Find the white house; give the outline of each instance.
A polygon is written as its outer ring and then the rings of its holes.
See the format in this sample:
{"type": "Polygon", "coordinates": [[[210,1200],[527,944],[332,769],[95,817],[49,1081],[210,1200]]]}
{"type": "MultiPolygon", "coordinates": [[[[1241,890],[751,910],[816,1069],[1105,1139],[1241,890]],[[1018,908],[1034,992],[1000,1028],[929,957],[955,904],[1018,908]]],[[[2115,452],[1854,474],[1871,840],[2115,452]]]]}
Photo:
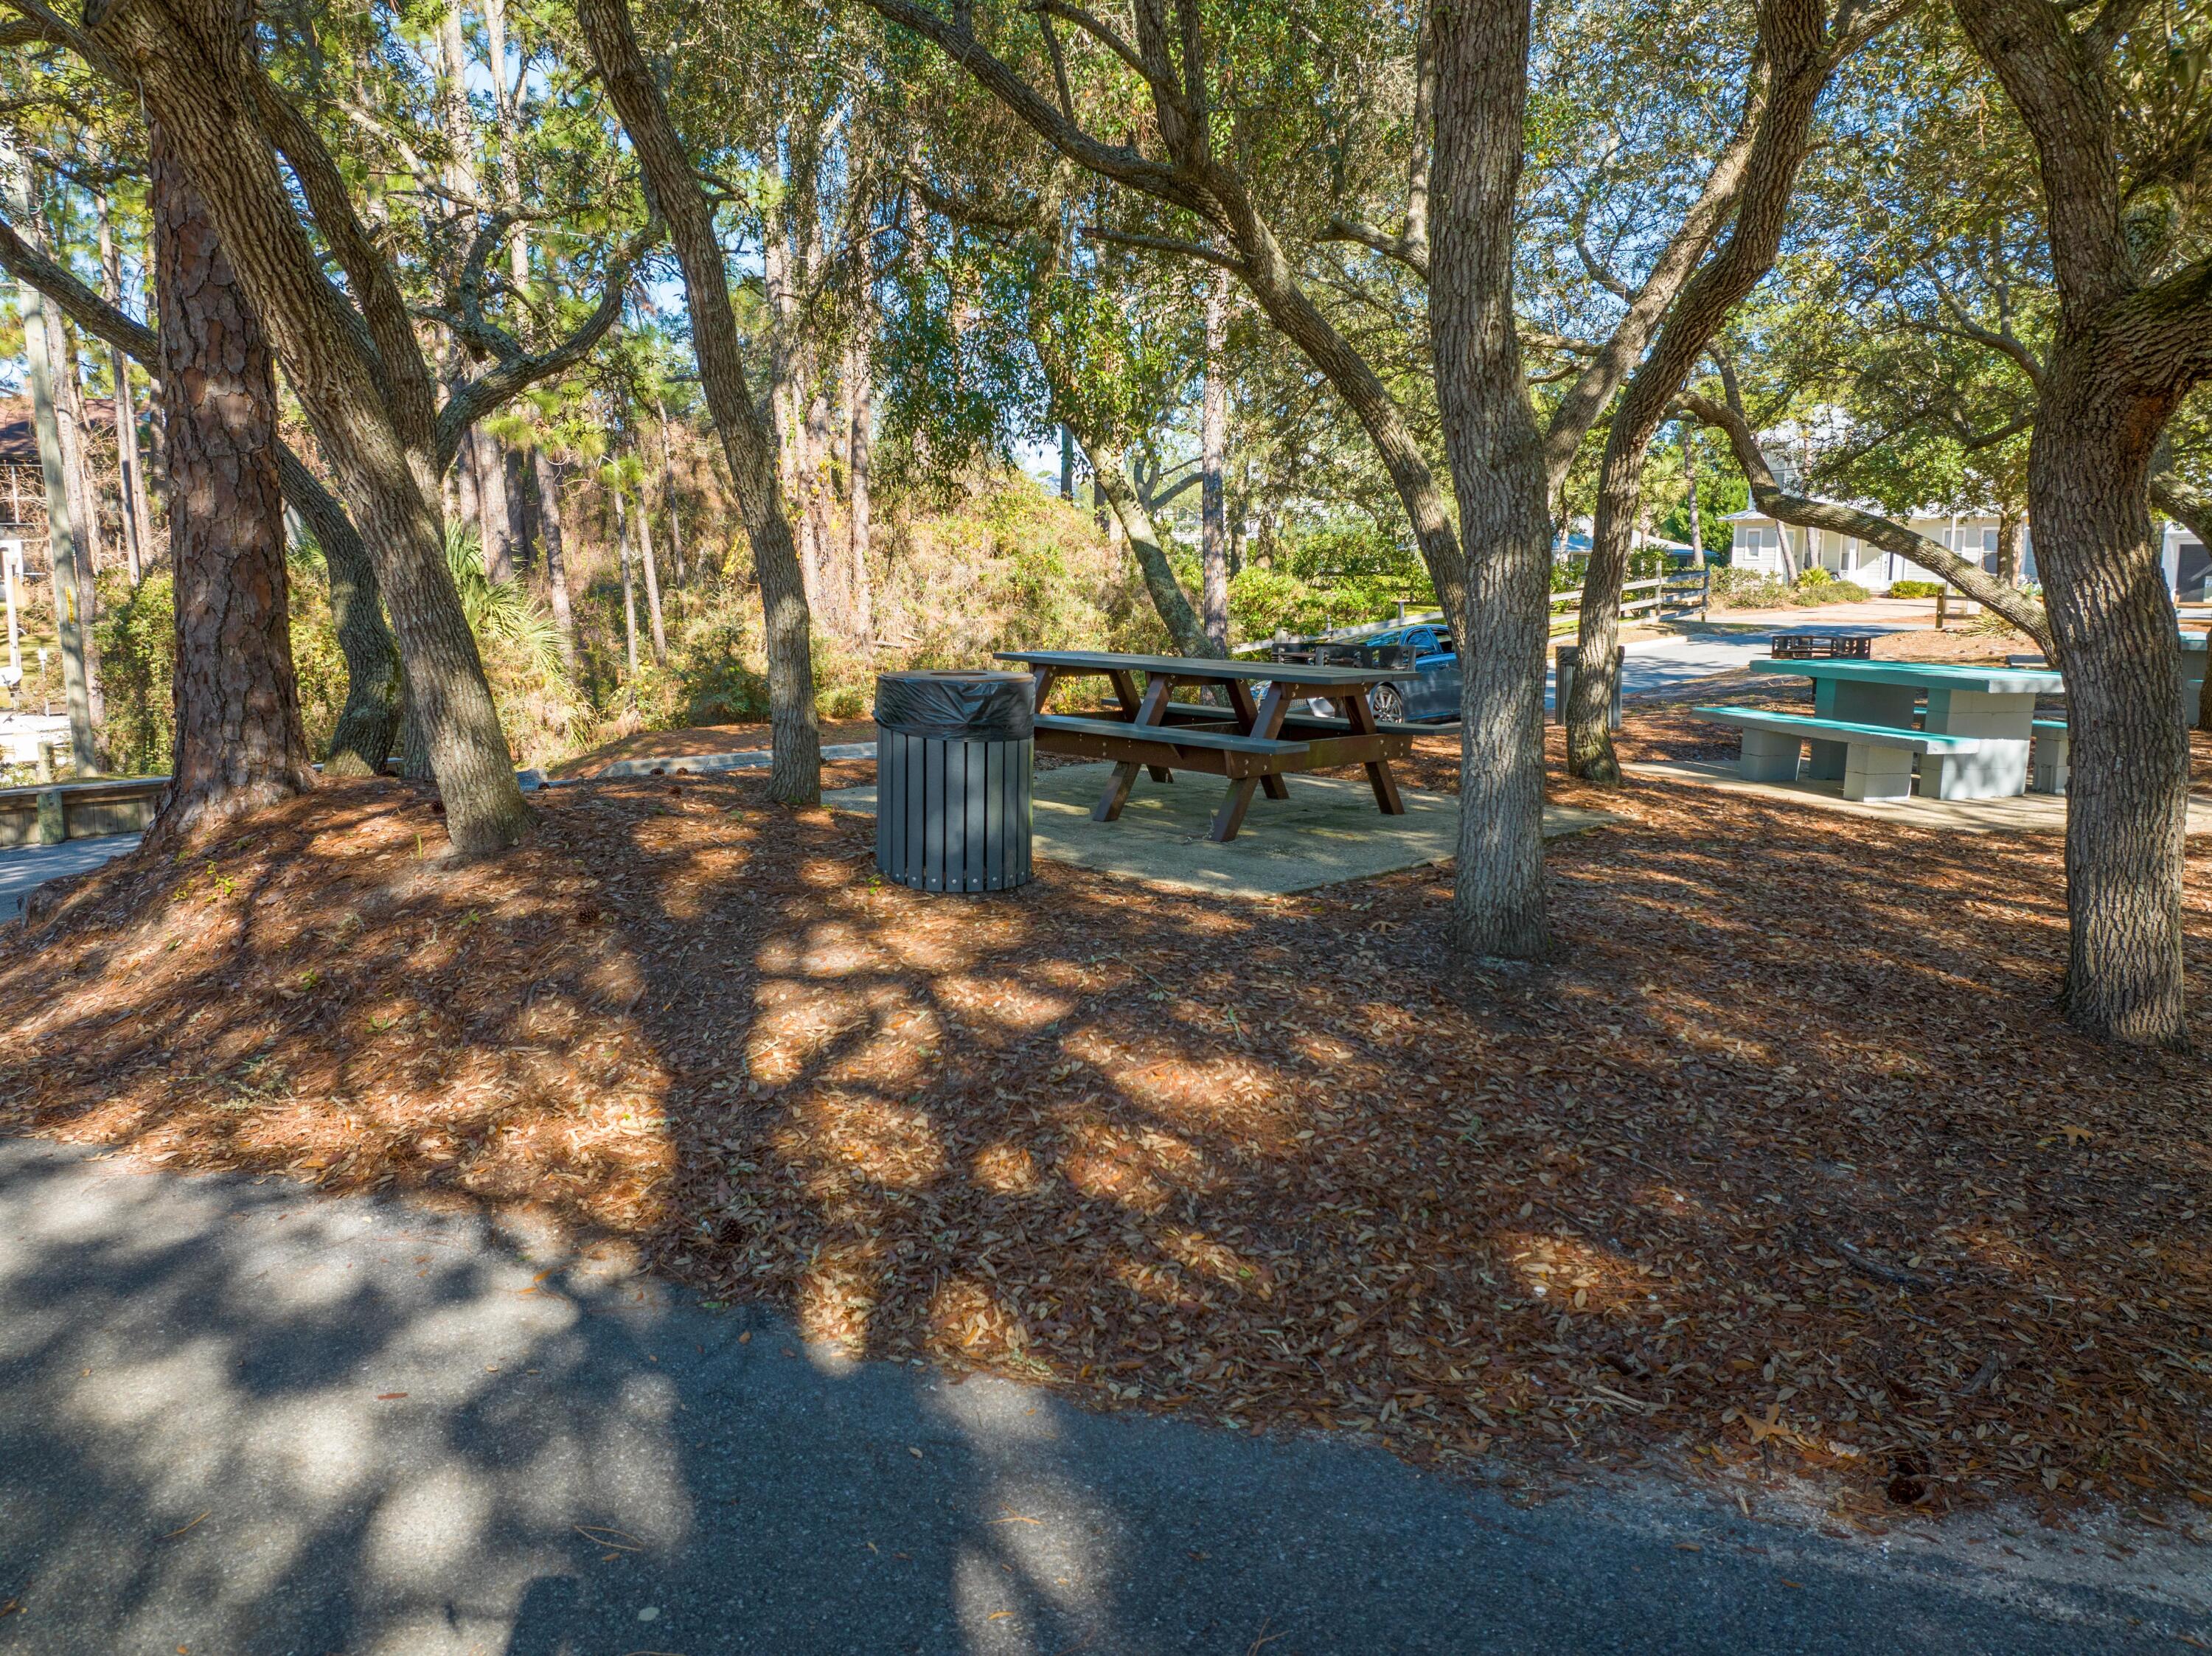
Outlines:
{"type": "MultiPolygon", "coordinates": [[[[1859,539],[1829,531],[1788,526],[1801,567],[1814,565],[1879,592],[1899,580],[1935,580],[1938,577],[1909,560],[1859,539]]],[[[1998,568],[1999,525],[1995,513],[1941,514],[1925,511],[1904,519],[1908,528],[1947,549],[1976,558],[1991,573],[1998,568]]],[[[2193,534],[2177,523],[2167,522],[2163,530],[2164,569],[2169,589],[2179,600],[2212,600],[2212,556],[2193,534]]],[[[1735,567],[1779,576],[1785,573],[1779,538],[1785,526],[1752,508],[1729,516],[1733,532],[1730,562],[1735,567]]],[[[2021,535],[2022,579],[2036,580],[2032,531],[2024,527],[2021,535]]]]}

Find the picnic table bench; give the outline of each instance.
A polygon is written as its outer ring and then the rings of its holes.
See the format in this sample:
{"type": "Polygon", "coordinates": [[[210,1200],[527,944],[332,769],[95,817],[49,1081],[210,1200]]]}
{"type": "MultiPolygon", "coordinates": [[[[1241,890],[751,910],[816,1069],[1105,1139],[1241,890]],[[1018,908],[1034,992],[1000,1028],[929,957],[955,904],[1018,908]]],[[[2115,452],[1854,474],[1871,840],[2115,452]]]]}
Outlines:
{"type": "Polygon", "coordinates": [[[1842,744],[1846,751],[1843,797],[1854,801],[1905,798],[1912,793],[1914,755],[1964,755],[1980,751],[1981,738],[1745,708],[1713,706],[1695,707],[1696,713],[1744,730],[1738,774],[1748,781],[1783,782],[1797,780],[1802,749],[1808,740],[1842,744]]]}
{"type": "Polygon", "coordinates": [[[1115,773],[1091,815],[1102,822],[1118,819],[1140,770],[1165,783],[1177,768],[1221,776],[1230,786],[1208,832],[1216,843],[1235,839],[1256,791],[1275,800],[1289,798],[1284,776],[1357,764],[1364,767],[1381,812],[1401,816],[1405,810],[1389,767],[1391,759],[1407,757],[1417,727],[1377,723],[1368,701],[1369,688],[1392,677],[1385,671],[1344,666],[1067,651],[998,652],[998,659],[1027,665],[1036,681],[1034,737],[1038,751],[1113,761],[1115,773]],[[1046,714],[1047,698],[1061,678],[1105,677],[1118,704],[1113,713],[1046,714]],[[1325,697],[1344,712],[1341,719],[1292,713],[1293,698],[1325,697]],[[1175,702],[1170,697],[1181,686],[1218,690],[1225,706],[1175,702]]]}

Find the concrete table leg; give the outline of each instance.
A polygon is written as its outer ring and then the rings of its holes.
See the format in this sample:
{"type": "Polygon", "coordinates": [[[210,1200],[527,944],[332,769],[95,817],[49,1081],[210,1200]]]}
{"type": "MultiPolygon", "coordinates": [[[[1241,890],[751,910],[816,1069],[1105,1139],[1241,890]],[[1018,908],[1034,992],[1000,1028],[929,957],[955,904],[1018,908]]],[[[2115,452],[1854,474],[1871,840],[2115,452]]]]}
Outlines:
{"type": "Polygon", "coordinates": [[[1869,743],[1853,743],[1850,745],[1843,791],[1844,799],[1854,801],[1900,800],[1911,796],[1913,786],[1913,753],[1910,749],[1875,746],[1869,743]]]}
{"type": "Polygon", "coordinates": [[[1982,744],[1976,753],[1954,755],[1928,755],[1922,764],[1918,792],[1924,797],[1953,799],[2003,798],[2025,793],[2035,703],[2033,695],[1994,695],[1976,691],[1931,688],[1928,695],[1927,731],[1978,737],[1982,744]]]}
{"type": "MultiPolygon", "coordinates": [[[[1821,718],[1906,729],[1911,728],[1917,693],[1909,686],[1867,683],[1823,678],[1815,681],[1815,715],[1821,718]]],[[[1847,774],[1846,743],[1815,740],[1810,743],[1811,756],[1805,773],[1808,779],[1840,779],[1847,774]]]]}
{"type": "Polygon", "coordinates": [[[1785,733],[1747,728],[1742,731],[1742,743],[1738,771],[1741,779],[1757,782],[1795,782],[1798,776],[1802,738],[1785,733]]]}

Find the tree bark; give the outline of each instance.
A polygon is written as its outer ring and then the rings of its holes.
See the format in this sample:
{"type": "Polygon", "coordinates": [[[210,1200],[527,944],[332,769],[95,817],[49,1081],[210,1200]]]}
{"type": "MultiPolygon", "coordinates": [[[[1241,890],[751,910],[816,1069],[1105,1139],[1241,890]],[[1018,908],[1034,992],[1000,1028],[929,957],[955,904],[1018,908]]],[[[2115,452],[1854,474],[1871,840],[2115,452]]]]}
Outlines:
{"type": "MultiPolygon", "coordinates": [[[[2212,496],[2168,471],[2154,474],[2149,485],[2149,500],[2156,510],[2184,524],[2204,547],[2212,548],[2212,496]]],[[[2208,673],[2201,686],[2194,726],[2200,731],[2212,731],[2212,673],[2208,673]]],[[[2212,641],[2212,629],[2208,629],[2208,641],[2212,641]]]]}
{"type": "Polygon", "coordinates": [[[812,680],[810,618],[800,566],[778,488],[773,446],[761,424],[746,379],[722,246],[715,234],[713,211],[635,38],[626,0],[579,0],[578,13],[591,50],[640,161],[653,199],[667,223],[684,273],[702,384],[722,442],[742,519],[753,552],[765,616],[772,733],[771,793],[787,803],[812,805],[819,800],[820,741],[812,680]]]}
{"type": "Polygon", "coordinates": [[[1455,0],[1436,12],[1437,130],[1431,215],[1431,323],[1444,437],[1459,506],[1460,541],[1468,550],[1463,592],[1447,598],[1464,662],[1460,841],[1455,892],[1455,931],[1461,947],[1478,957],[1536,958],[1548,947],[1541,832],[1544,652],[1548,634],[1548,479],[1541,440],[1523,374],[1514,311],[1514,208],[1522,164],[1531,19],[1529,0],[1455,0]]]}
{"type": "MultiPolygon", "coordinates": [[[[78,776],[96,774],[100,764],[85,646],[87,628],[77,596],[76,565],[79,555],[55,402],[54,375],[43,295],[27,278],[19,285],[18,310],[24,331],[28,388],[46,498],[52,581],[66,707],[71,728],[73,761],[78,776]]],[[[29,171],[4,130],[0,130],[0,173],[8,191],[8,209],[26,232],[35,234],[40,222],[29,171]]]]}
{"type": "Polygon", "coordinates": [[[510,504],[507,493],[506,458],[501,444],[480,425],[472,428],[465,442],[473,455],[479,529],[486,575],[493,582],[513,581],[516,568],[510,504]]]}
{"type": "Polygon", "coordinates": [[[1226,657],[1226,646],[1205,626],[1176,576],[1148,511],[1128,477],[1121,453],[1093,446],[1078,432],[1076,440],[1092,474],[1137,560],[1148,593],[1179,654],[1194,657],[1217,658],[1226,657]]]}
{"type": "Polygon", "coordinates": [[[641,663],[631,549],[623,491],[618,484],[610,484],[610,492],[617,533],[619,570],[623,604],[626,657],[629,677],[634,681],[639,673],[641,663]]]}
{"type": "Polygon", "coordinates": [[[217,243],[213,225],[155,124],[149,146],[150,198],[162,361],[161,379],[170,444],[169,538],[175,585],[174,742],[170,779],[157,804],[148,843],[165,846],[180,844],[243,813],[308,791],[312,765],[301,725],[290,644],[275,376],[270,349],[217,243]]]}
{"type": "Polygon", "coordinates": [[[1681,440],[1684,478],[1686,494],[1688,526],[1692,551],[1690,567],[1701,572],[1706,567],[1707,559],[1702,535],[1698,480],[1694,464],[1692,427],[1686,422],[1678,428],[1681,440]]]}
{"type": "Polygon", "coordinates": [[[854,637],[866,645],[875,636],[872,556],[872,373],[875,315],[869,240],[864,231],[861,241],[864,300],[846,363],[849,585],[854,637]]]}
{"type": "MultiPolygon", "coordinates": [[[[124,495],[122,517],[129,577],[134,587],[143,579],[146,564],[151,555],[150,517],[145,495],[145,481],[138,452],[136,391],[131,378],[128,355],[118,346],[111,345],[112,371],[115,384],[114,403],[119,479],[124,495]]],[[[97,239],[104,296],[110,304],[119,307],[121,294],[121,258],[113,236],[108,196],[104,191],[95,193],[97,239]]]]}
{"type": "Polygon", "coordinates": [[[247,11],[234,0],[144,0],[101,10],[92,39],[125,66],[209,212],[249,299],[282,356],[373,556],[404,659],[410,718],[421,731],[442,797],[449,839],[462,854],[495,852],[526,838],[532,821],[477,651],[446,562],[438,502],[439,444],[435,391],[397,280],[356,216],[335,166],[306,124],[264,81],[251,54],[247,11]],[[283,144],[323,238],[346,270],[349,299],[331,283],[276,166],[275,145],[283,144]]]}
{"type": "Polygon", "coordinates": [[[573,679],[579,666],[579,652],[571,599],[565,572],[565,527],[560,497],[560,482],[556,467],[541,446],[531,451],[538,490],[549,599],[565,665],[573,679]]]}
{"type": "Polygon", "coordinates": [[[324,766],[325,774],[355,776],[381,773],[392,755],[401,717],[401,675],[398,646],[385,621],[374,562],[343,507],[289,448],[279,443],[276,458],[284,498],[308,525],[325,559],[337,637],[347,667],[348,688],[324,766]]]}
{"type": "Polygon", "coordinates": [[[1201,436],[1202,493],[1201,513],[1201,557],[1205,628],[1208,635],[1224,654],[1229,642],[1229,577],[1224,485],[1227,435],[1226,341],[1230,276],[1226,270],[1217,270],[1209,287],[1205,315],[1205,355],[1201,436]]]}
{"type": "Polygon", "coordinates": [[[2212,372],[2212,267],[2198,260],[2154,282],[2130,241],[2121,173],[2123,115],[2110,78],[2132,7],[2108,5],[2085,26],[2042,0],[1954,0],[1963,30],[2003,86],[2036,143],[2047,240],[2059,303],[2053,341],[2039,384],[2029,458],[2029,505],[2057,663],[2067,676],[2072,745],[2066,844],[2070,951],[2060,999],[2071,1022],[2095,1036],[2174,1046],[2186,1040],[2182,895],[2189,747],[2179,704],[2178,626],[2147,506],[2151,464],[2167,420],[2185,394],[2212,372]]]}
{"type": "Polygon", "coordinates": [[[1674,398],[1729,316],[1771,267],[1787,223],[1796,179],[1809,145],[1814,111],[1838,59],[1826,38],[1826,0],[1771,0],[1759,8],[1759,71],[1765,83],[1747,101],[1758,112],[1731,233],[1724,245],[1685,283],[1670,307],[1651,352],[1632,373],[1614,409],[1601,464],[1593,545],[1578,611],[1577,667],[1565,710],[1568,771],[1584,780],[1615,786],[1621,775],[1610,738],[1610,710],[1619,682],[1617,652],[1623,591],[1642,502],[1642,475],[1650,443],[1672,409],[1674,398]]]}
{"type": "MultiPolygon", "coordinates": [[[[1703,423],[1723,433],[1746,476],[1754,505],[1780,524],[1798,525],[1808,533],[1819,529],[1859,539],[1907,559],[1936,574],[2021,628],[2048,653],[2052,648],[2051,630],[2044,615],[2026,595],[1989,575],[1977,563],[1893,520],[1853,507],[1799,495],[1780,488],[1741,409],[1686,391],[1676,397],[1680,405],[1703,423]]],[[[1786,570],[1793,579],[1799,562],[1784,533],[1782,543],[1786,570]]]]}
{"type": "Polygon", "coordinates": [[[657,667],[666,665],[666,641],[657,567],[650,526],[649,495],[641,465],[636,519],[639,547],[643,567],[653,658],[657,667]]]}

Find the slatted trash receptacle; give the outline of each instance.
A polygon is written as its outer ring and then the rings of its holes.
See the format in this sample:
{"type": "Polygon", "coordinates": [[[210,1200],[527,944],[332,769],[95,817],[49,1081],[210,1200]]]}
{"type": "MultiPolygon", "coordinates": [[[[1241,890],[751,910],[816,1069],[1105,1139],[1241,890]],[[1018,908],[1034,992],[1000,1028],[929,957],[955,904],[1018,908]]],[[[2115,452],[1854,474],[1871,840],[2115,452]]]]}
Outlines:
{"type": "Polygon", "coordinates": [[[1030,880],[1034,681],[1027,673],[980,671],[902,671],[878,676],[875,711],[878,731],[877,867],[884,876],[914,889],[948,893],[1014,889],[1030,880]]]}
{"type": "MultiPolygon", "coordinates": [[[[1565,725],[1579,653],[1577,646],[1554,646],[1555,664],[1553,721],[1565,725]]],[[[1608,719],[1608,729],[1619,731],[1622,724],[1622,695],[1621,670],[1625,659],[1625,646],[1616,646],[1614,684],[1608,719]]]]}

